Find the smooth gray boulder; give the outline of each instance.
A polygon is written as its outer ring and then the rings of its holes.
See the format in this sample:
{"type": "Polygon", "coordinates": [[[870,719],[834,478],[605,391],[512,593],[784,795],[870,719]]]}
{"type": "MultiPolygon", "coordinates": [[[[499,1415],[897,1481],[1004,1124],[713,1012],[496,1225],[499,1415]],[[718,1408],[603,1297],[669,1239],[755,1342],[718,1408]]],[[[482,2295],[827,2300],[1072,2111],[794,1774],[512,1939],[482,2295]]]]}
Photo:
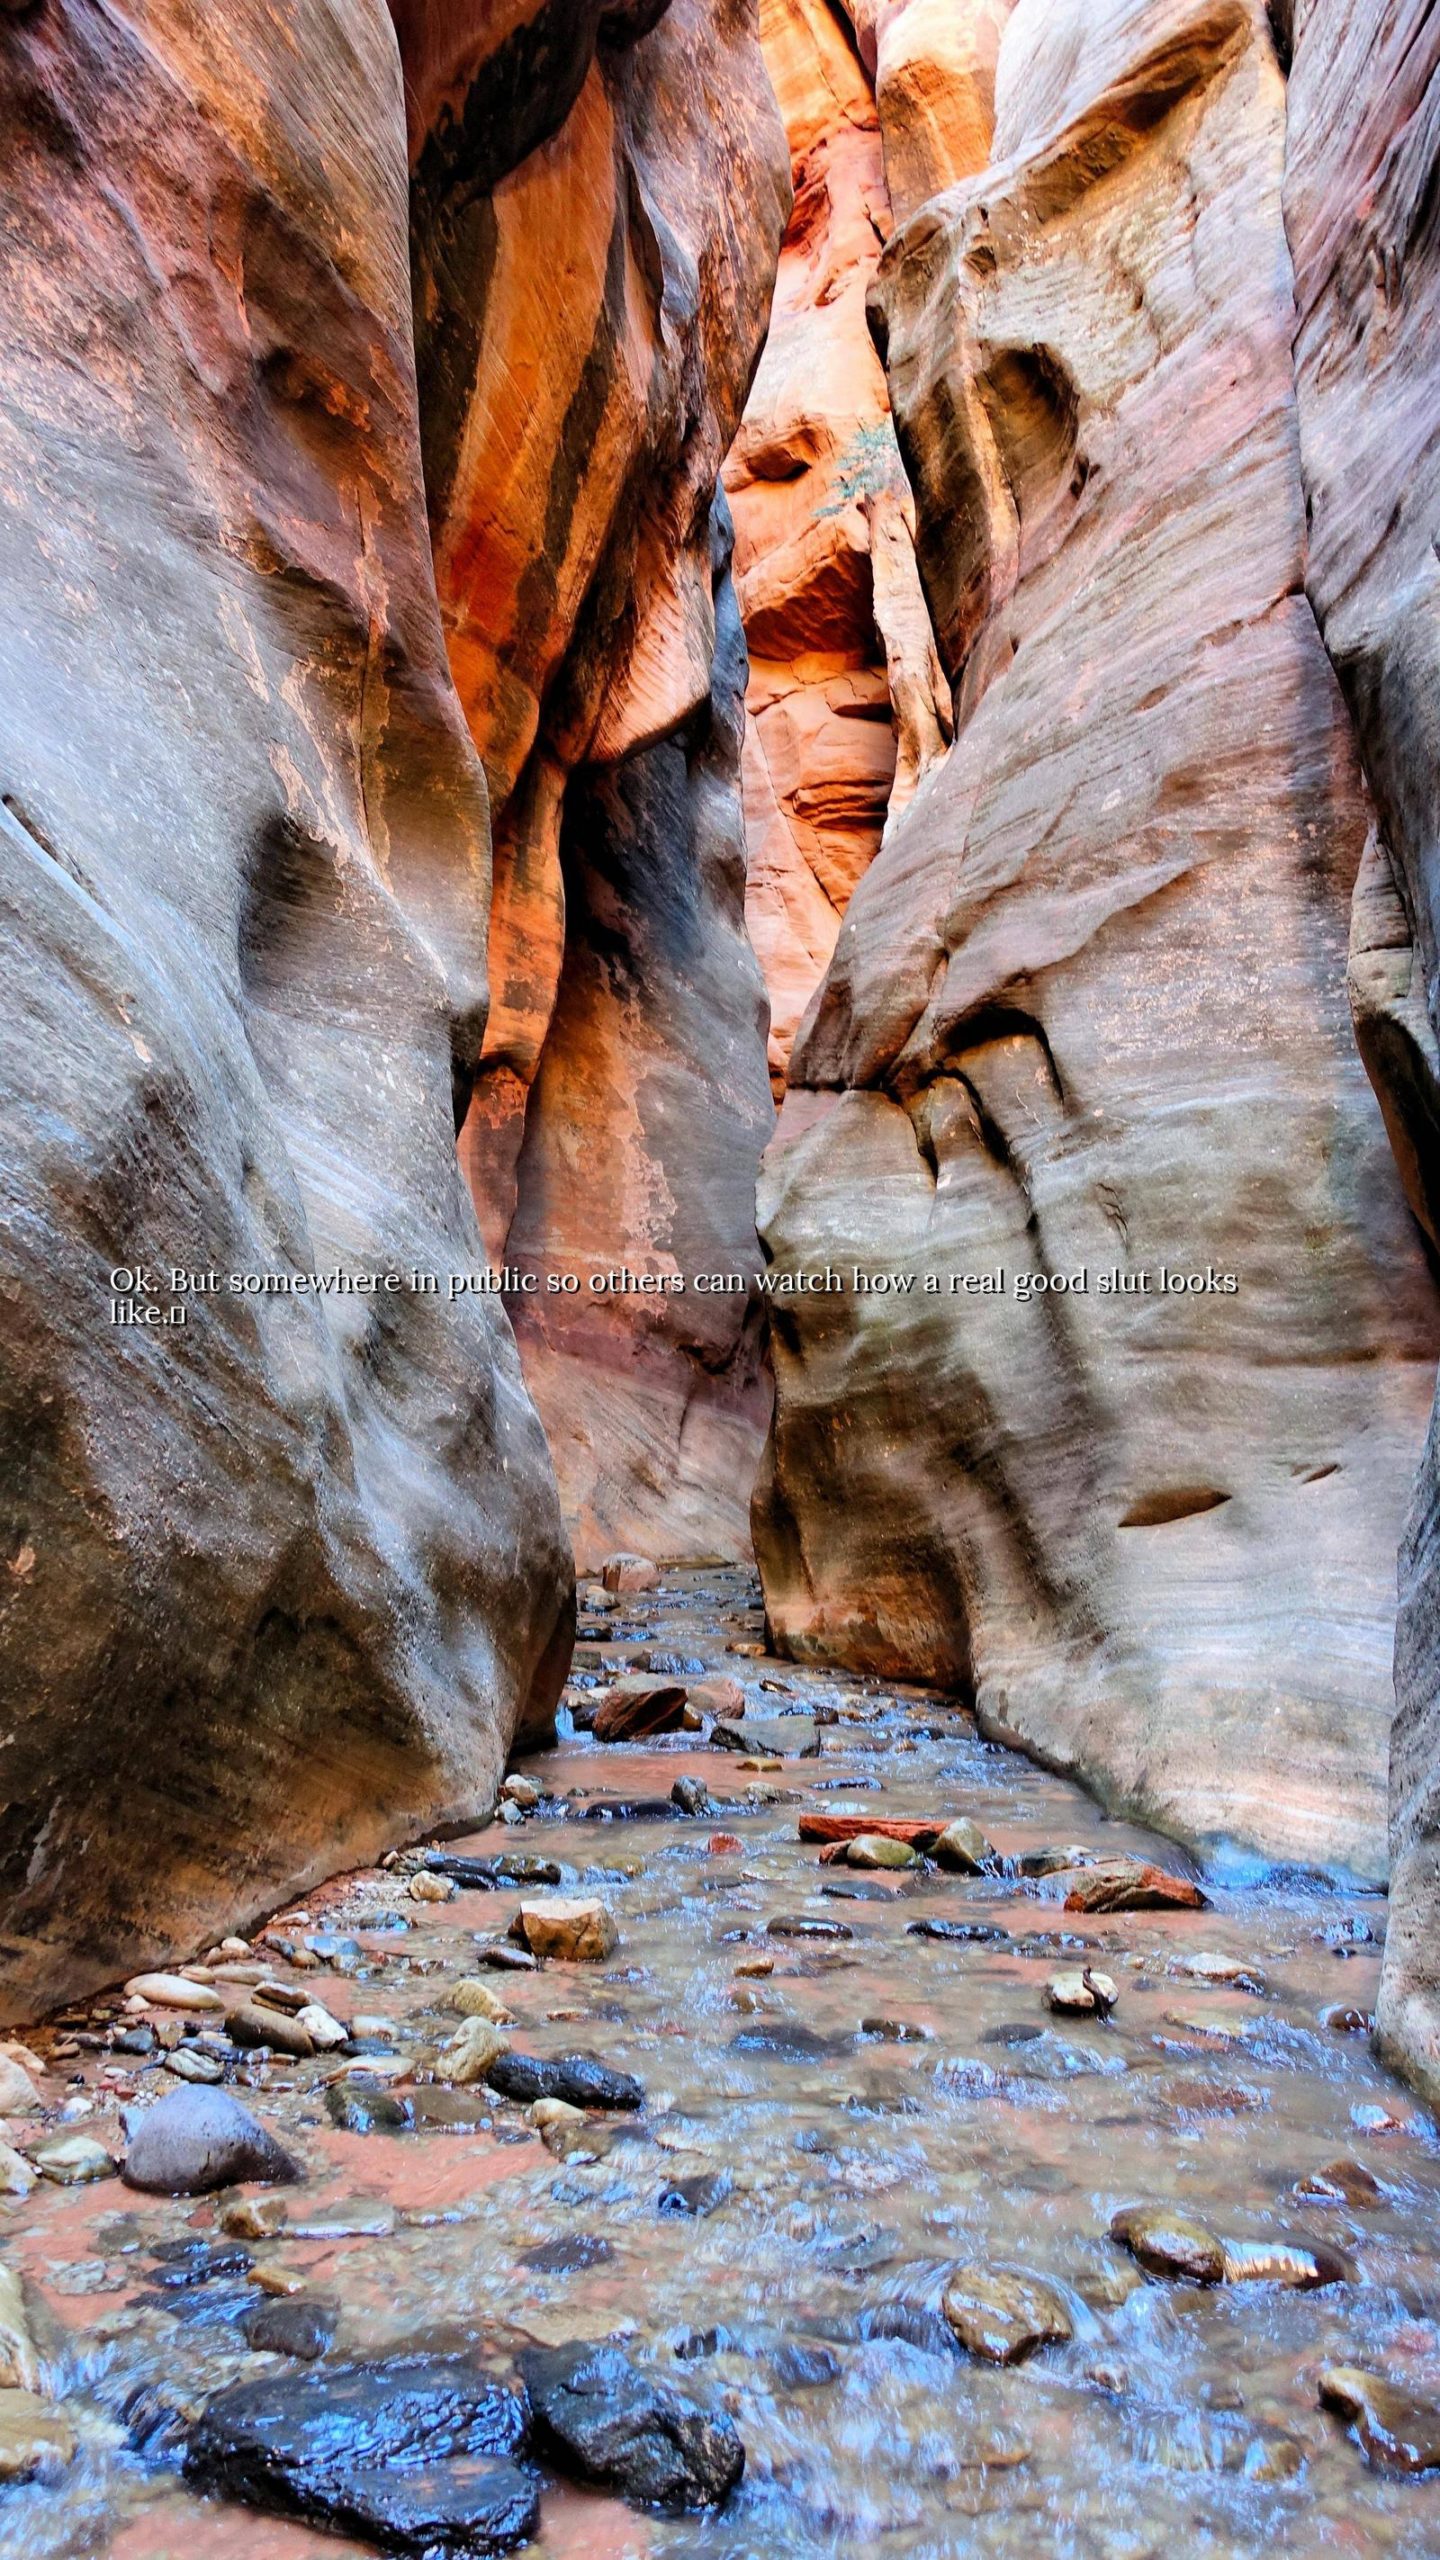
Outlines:
{"type": "Polygon", "coordinates": [[[303,2178],[303,2169],[247,2108],[222,2089],[184,2085],[145,2111],[129,2110],[126,2118],[130,2139],[121,2174],[126,2184],[151,2192],[176,2195],[199,2194],[246,2181],[285,2183],[303,2178]]]}

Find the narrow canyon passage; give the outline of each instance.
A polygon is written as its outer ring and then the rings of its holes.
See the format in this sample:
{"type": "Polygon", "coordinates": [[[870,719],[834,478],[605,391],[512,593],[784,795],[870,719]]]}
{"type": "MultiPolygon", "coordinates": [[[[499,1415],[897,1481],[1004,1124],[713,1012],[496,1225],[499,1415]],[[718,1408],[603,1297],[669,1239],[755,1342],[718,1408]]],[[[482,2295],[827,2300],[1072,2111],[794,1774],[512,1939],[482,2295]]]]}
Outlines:
{"type": "MultiPolygon", "coordinates": [[[[4,2549],[22,2560],[104,2549],[122,2560],[292,2560],[424,2546],[444,2510],[444,2464],[421,2479],[406,2541],[389,2542],[377,2414],[306,2420],[330,2368],[369,2360],[399,2394],[405,2357],[446,2359],[452,2387],[480,2337],[505,2371],[522,2340],[610,2339],[650,2394],[676,2392],[737,2431],[746,2469],[720,2515],[646,2515],[577,2479],[576,2452],[537,2436],[539,2521],[527,2547],[554,2560],[641,2560],[641,2555],[1072,2553],[1079,2560],[1245,2560],[1261,2549],[1427,2555],[1440,2539],[1440,2483],[1369,2463],[1347,2422],[1356,2365],[1391,2378],[1359,2436],[1433,2453],[1440,2143],[1365,2049],[1385,1906],[1277,1875],[1264,1890],[1196,1892],[1176,1852],[976,1733],[970,1716],[924,1691],[799,1669],[761,1653],[753,1576],[692,1568],[618,1603],[591,1599],[556,1747],[518,1762],[511,1819],[333,1883],[187,1983],[282,2029],[321,2008],[349,2032],[339,2052],[251,2054],[229,2083],[306,2170],[305,2183],[170,2199],[101,2179],[38,2189],[7,2229],[6,2262],[34,2288],[33,2352],[81,2447],[64,2480],[9,2495],[4,2549]],[[622,1676],[628,1712],[706,1725],[608,1744],[583,1731],[622,1676]],[[537,1962],[516,1917],[581,1902],[609,1916],[567,1953],[557,1913],[537,1962]],[[529,2105],[522,2055],[582,2104],[529,2105]],[[804,1835],[875,1827],[857,1865],[804,1835]],[[179,2476],[202,2406],[219,2452],[179,2476]],[[1085,2014],[1087,1973],[1114,2005],[1085,2014]]],[[[72,2144],[73,2178],[114,2094],[219,2073],[208,2012],[165,2005],[163,1985],[137,2031],[117,1998],[48,2033],[40,2056],[69,2092],[51,2150],[72,2144]]],[[[472,2465],[469,2553],[508,2547],[487,2534],[472,2465]]]]}
{"type": "Polygon", "coordinates": [[[1434,2557],[1440,2550],[1440,785],[1440,10],[1416,0],[207,0],[0,0],[0,2552],[17,2560],[465,2560],[525,2548],[555,2560],[1434,2557]]]}

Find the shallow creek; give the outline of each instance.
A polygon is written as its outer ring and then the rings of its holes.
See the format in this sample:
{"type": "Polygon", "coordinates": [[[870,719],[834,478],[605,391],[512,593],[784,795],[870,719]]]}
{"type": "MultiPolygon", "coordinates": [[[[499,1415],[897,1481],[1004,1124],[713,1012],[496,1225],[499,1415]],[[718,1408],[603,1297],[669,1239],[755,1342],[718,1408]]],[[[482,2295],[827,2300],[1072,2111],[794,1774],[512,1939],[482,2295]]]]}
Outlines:
{"type": "MultiPolygon", "coordinates": [[[[253,2266],[166,2290],[157,2246],[215,2236],[225,2199],[153,2199],[108,2180],[4,2201],[0,2259],[29,2279],[39,2342],[80,2434],[81,2455],[59,2482],[0,2492],[0,2547],[11,2560],[323,2560],[370,2547],[193,2496],[181,2482],[165,2420],[280,2359],[249,2354],[238,2325],[264,2269],[339,2308],[331,2362],[464,2338],[499,2321],[551,2342],[610,2334],[735,2421],[747,2449],[744,2482],[720,2514],[659,2518],[571,2487],[547,2490],[537,2551],[553,2560],[750,2560],[777,2554],[1052,2554],[1099,2560],[1284,2551],[1431,2560],[1440,2549],[1440,2473],[1409,2480],[1375,2469],[1316,2395],[1322,2365],[1362,2365],[1430,2398],[1440,2396],[1440,2153],[1425,2115],[1325,2013],[1373,2006],[1385,1905],[1291,1877],[1211,1894],[1210,1909],[1073,1915],[1058,1877],[857,1872],[798,1840],[801,1811],[974,1818],[1009,1862],[1052,1842],[1145,1855],[1187,1873],[1176,1849],[1102,1815],[1074,1787],[979,1739],[968,1716],[931,1696],[763,1659],[753,1578],[693,1569],[583,1625],[571,1702],[653,1649],[743,1682],[747,1755],[707,1748],[701,1734],[609,1747],[572,1732],[522,1768],[543,1790],[538,1809],[448,1848],[545,1857],[610,1907],[620,1940],[608,1961],[487,1974],[516,2014],[513,2045],[539,2057],[581,2051],[644,2081],[643,2113],[591,2121],[567,2158],[544,2147],[520,2106],[428,2081],[427,2060],[456,2025],[445,1991],[509,1925],[526,1888],[467,1891],[439,1905],[408,1898],[411,1864],[339,1880],[275,1923],[262,1952],[340,2017],[388,2020],[413,2128],[346,2130],[326,2086],[364,2071],[366,2056],[232,2065],[230,2082],[307,2165],[280,2236],[250,2244],[253,2266]],[[1120,2207],[1177,2204],[1234,2243],[1283,2237],[1341,2252],[1354,2278],[1320,2288],[1155,2281],[1107,2233],[1120,2207]],[[1074,2335],[1002,2369],[961,2352],[939,2306],[964,2261],[1037,2273],[1060,2290],[1074,2335]],[[1110,2018],[1052,2015],[1044,1993],[1054,1971],[1090,1961],[1119,1987],[1110,2018]],[[1363,2207],[1297,2194],[1297,2182],[1345,2159],[1379,2183],[1363,2207]],[[712,1812],[646,1814],[684,1772],[705,1779],[712,1812]],[[996,1938],[927,1938],[914,1922],[988,1923],[996,1938]],[[1197,1956],[1239,1959],[1254,1987],[1214,1981],[1197,1956]],[[831,1923],[835,1937],[775,1933],[783,1918],[831,1923]]],[[[105,2049],[119,2001],[32,2037],[76,2126],[121,2149],[120,2105],[178,2085],[162,2061],[105,2049]]]]}

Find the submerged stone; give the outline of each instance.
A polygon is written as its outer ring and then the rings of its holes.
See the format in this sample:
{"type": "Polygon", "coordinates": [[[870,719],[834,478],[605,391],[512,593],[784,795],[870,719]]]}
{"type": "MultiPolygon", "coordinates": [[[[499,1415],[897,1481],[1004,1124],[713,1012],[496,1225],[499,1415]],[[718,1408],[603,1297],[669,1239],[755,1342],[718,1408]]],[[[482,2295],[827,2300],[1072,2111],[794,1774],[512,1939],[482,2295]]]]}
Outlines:
{"type": "Polygon", "coordinates": [[[355,2078],[334,2083],[325,2093],[325,2109],[330,2121],[340,2130],[359,2134],[408,2132],[413,2129],[414,2117],[409,2103],[375,2083],[355,2078]]]}
{"type": "Polygon", "coordinates": [[[1320,2403],[1353,2424],[1356,2439],[1368,2460],[1377,2467],[1412,2474],[1440,2469],[1440,2404],[1408,2392],[1360,2368],[1328,2365],[1320,2373],[1318,2385],[1320,2403]]]}
{"type": "Polygon", "coordinates": [[[1007,2365],[1022,2361],[1044,2344],[1068,2341],[1074,2333],[1070,2314],[1058,2293],[1042,2280],[1027,2273],[972,2266],[962,2269],[946,2288],[943,2304],[946,2319],[961,2345],[972,2355],[994,2364],[1007,2365]]]}
{"type": "Polygon", "coordinates": [[[1380,2202],[1382,2195],[1380,2184],[1363,2164],[1342,2157],[1304,2175],[1296,2183],[1295,2194],[1307,2201],[1344,2204],[1352,2208],[1365,2208],[1380,2202]]]}
{"type": "Polygon", "coordinates": [[[265,2352],[288,2356],[300,2361],[314,2361],[325,2354],[334,2336],[339,2317],[333,2304],[299,2295],[262,2301],[241,2322],[247,2344],[254,2353],[265,2352]]]}

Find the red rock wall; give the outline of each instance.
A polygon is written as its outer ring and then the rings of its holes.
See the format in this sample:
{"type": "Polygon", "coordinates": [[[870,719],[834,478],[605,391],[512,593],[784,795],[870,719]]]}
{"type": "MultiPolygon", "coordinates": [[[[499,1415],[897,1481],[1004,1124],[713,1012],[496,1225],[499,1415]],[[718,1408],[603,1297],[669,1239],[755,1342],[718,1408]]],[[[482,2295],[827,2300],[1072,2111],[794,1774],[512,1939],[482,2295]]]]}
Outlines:
{"type": "Polygon", "coordinates": [[[772,1624],[794,1653],[955,1682],[974,1691],[982,1719],[1190,1840],[1383,1874],[1394,1546],[1434,1376],[1436,1297],[1355,1047],[1345,996],[1350,899],[1371,819],[1350,722],[1308,602],[1284,221],[1285,88],[1265,10],[1247,0],[1043,0],[952,9],[927,53],[932,11],[867,11],[887,157],[907,200],[872,296],[915,513],[919,568],[954,704],[955,742],[896,816],[851,896],[828,972],[795,1047],[782,1123],[762,1180],[761,1225],[781,1285],[830,1265],[847,1286],[775,1301],[776,1418],[755,1523],[772,1624]],[[945,97],[953,78],[957,137],[984,129],[993,76],[994,142],[982,177],[950,186],[945,97]],[[1164,1295],[1161,1272],[1236,1274],[1236,1290],[1164,1295]],[[885,137],[886,60],[904,126],[885,137]],[[885,1294],[848,1287],[857,1264],[885,1294]]]}
{"type": "MultiPolygon", "coordinates": [[[[1374,800],[1374,818],[1352,917],[1351,986],[1358,1030],[1414,1210],[1435,1242],[1440,1190],[1440,1070],[1436,1047],[1440,912],[1434,855],[1440,823],[1440,421],[1434,386],[1440,355],[1440,247],[1435,214],[1440,138],[1440,25],[1419,1],[1357,10],[1329,0],[1301,0],[1294,10],[1284,204],[1299,310],[1296,349],[1302,469],[1311,521],[1306,585],[1349,703],[1374,800]]],[[[1432,1420],[1401,1553],[1391,1794],[1393,1864],[1390,1921],[1378,2014],[1380,2047],[1438,2103],[1440,2099],[1440,1427],[1432,1420]]]]}
{"type": "Polygon", "coordinates": [[[111,1324],[112,1267],[307,1276],[474,1269],[483,1248],[454,1157],[453,1084],[468,1085],[483,1042],[489,846],[484,779],[448,675],[423,512],[407,256],[407,180],[400,62],[381,0],[193,10],[177,0],[52,0],[0,16],[6,218],[0,232],[0,874],[5,906],[0,1282],[5,1312],[0,1643],[0,2013],[11,2016],[270,1909],[288,1891],[491,1796],[517,1722],[548,1714],[568,1653],[572,1587],[551,1466],[505,1319],[492,1301],[411,1292],[154,1297],[183,1327],[111,1324]]]}
{"type": "Polygon", "coordinates": [[[567,1522],[586,1562],[615,1544],[678,1552],[740,1552],[769,1399],[754,1308],[753,1170],[771,1125],[758,972],[737,921],[742,857],[729,699],[736,680],[725,576],[716,570],[712,499],[759,353],[787,199],[782,136],[744,0],[674,0],[667,9],[472,9],[462,43],[455,13],[406,5],[399,15],[411,78],[416,299],[426,476],[440,596],[455,681],[490,780],[495,829],[490,1018],[461,1148],[493,1260],[523,1266],[541,1292],[511,1304],[525,1361],[555,1455],[567,1522]],[[687,1284],[684,1293],[591,1291],[613,1269],[687,1284]],[[711,1297],[688,1284],[713,1269],[742,1285],[711,1297]],[[578,1297],[547,1298],[545,1282],[575,1278],[578,1297]]]}
{"type": "Polygon", "coordinates": [[[829,960],[848,899],[877,850],[888,809],[902,805],[949,735],[949,708],[915,572],[911,502],[893,437],[885,379],[866,324],[866,296],[892,222],[875,89],[845,17],[822,0],[764,0],[760,21],[766,61],[785,120],[795,189],[764,357],[724,476],[737,524],[736,581],[751,660],[744,771],[749,867],[746,916],[771,999],[770,1070],[779,1093],[799,1024],[829,960]]]}

